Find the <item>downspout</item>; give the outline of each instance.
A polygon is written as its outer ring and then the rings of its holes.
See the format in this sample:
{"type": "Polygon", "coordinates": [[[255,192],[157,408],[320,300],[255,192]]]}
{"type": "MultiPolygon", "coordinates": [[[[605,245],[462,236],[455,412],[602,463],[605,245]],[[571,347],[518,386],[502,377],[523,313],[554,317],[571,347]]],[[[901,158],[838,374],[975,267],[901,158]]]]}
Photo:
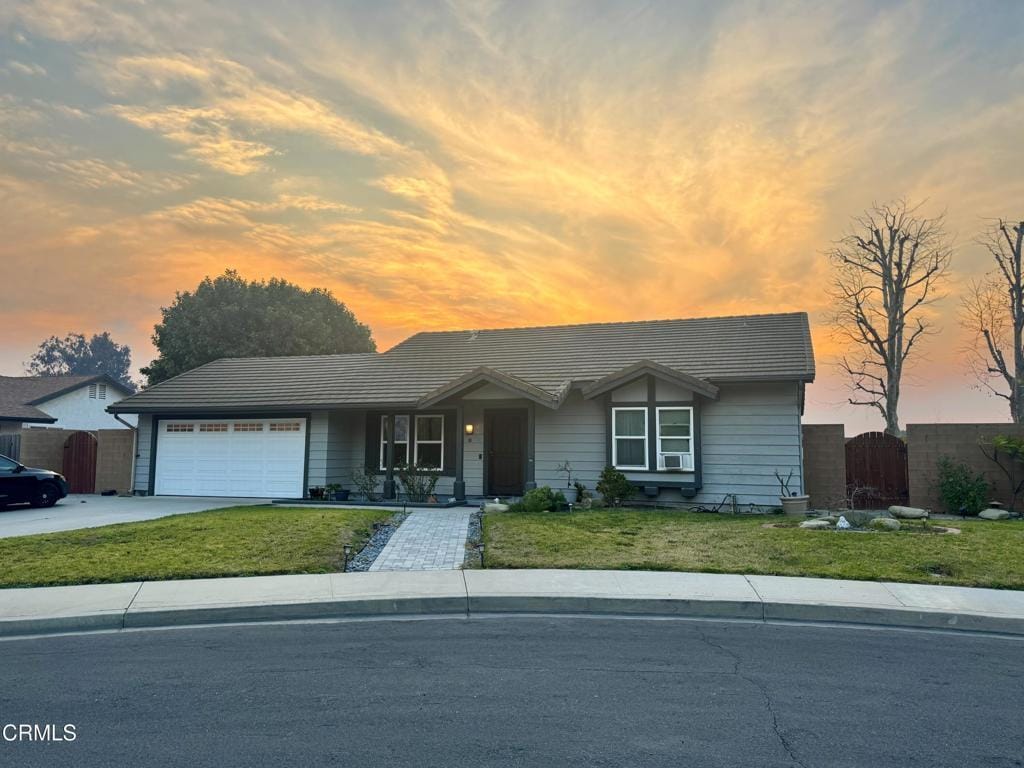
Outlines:
{"type": "Polygon", "coordinates": [[[124,420],[118,413],[112,413],[113,417],[119,422],[123,424],[131,430],[133,435],[132,460],[131,464],[130,485],[128,493],[133,497],[135,494],[135,486],[138,440],[138,427],[124,420]]]}

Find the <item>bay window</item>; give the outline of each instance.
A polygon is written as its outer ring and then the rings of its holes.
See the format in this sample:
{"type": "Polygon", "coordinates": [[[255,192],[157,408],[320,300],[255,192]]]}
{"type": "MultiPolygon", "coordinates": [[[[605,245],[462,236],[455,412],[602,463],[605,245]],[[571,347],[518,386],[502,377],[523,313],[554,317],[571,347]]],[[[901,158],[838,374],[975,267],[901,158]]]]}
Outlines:
{"type": "Polygon", "coordinates": [[[657,470],[677,470],[692,471],[694,467],[693,436],[693,409],[689,407],[658,407],[656,411],[657,433],[657,470]]]}
{"type": "Polygon", "coordinates": [[[647,407],[617,407],[612,409],[612,464],[617,469],[635,469],[644,470],[648,469],[647,454],[647,407]]]}

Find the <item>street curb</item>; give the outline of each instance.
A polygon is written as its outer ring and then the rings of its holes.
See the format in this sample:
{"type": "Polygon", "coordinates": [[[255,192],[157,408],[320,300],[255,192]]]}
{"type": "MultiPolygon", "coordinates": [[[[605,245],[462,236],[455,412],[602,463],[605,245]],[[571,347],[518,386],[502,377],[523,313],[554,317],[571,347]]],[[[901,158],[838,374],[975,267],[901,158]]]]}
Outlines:
{"type": "Polygon", "coordinates": [[[476,615],[605,615],[737,620],[755,622],[795,622],[923,629],[1024,636],[1024,617],[988,614],[850,605],[656,597],[605,597],[589,596],[469,594],[462,596],[391,598],[369,598],[279,603],[218,605],[161,609],[137,609],[70,616],[0,620],[0,637],[39,636],[77,632],[186,626],[222,623],[250,623],[301,620],[427,616],[450,616],[470,618],[476,615]]]}

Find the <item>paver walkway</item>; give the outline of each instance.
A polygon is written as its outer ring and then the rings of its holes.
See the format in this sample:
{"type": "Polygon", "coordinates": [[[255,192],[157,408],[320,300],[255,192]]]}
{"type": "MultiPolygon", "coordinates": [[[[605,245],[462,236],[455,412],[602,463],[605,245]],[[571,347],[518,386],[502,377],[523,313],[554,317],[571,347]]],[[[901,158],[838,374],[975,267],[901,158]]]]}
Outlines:
{"type": "Polygon", "coordinates": [[[398,528],[371,566],[369,571],[450,570],[461,568],[465,557],[465,547],[472,510],[467,508],[451,509],[430,509],[413,511],[398,528]]]}

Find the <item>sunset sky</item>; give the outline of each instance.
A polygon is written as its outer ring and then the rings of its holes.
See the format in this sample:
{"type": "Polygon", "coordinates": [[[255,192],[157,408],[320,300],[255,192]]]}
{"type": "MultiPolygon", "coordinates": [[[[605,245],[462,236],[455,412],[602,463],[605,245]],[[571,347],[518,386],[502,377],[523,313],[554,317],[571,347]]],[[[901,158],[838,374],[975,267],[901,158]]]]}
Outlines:
{"type": "Polygon", "coordinates": [[[206,276],[234,267],[248,278],[285,277],[306,287],[327,286],[370,326],[381,350],[416,331],[802,310],[811,313],[820,377],[808,392],[807,421],[846,422],[849,434],[882,425],[875,413],[850,407],[832,362],[838,347],[828,334],[827,262],[822,253],[870,202],[907,196],[931,215],[945,210],[956,247],[948,298],[932,308],[942,332],[927,343],[905,389],[902,422],[1006,420],[1006,405],[973,389],[962,358],[967,336],[957,327],[958,292],[993,266],[974,240],[988,217],[1024,217],[1024,2],[981,3],[460,2],[215,2],[119,0],[0,3],[0,373],[17,375],[35,346],[48,335],[108,330],[132,347],[137,367],[154,357],[149,338],[162,306],[206,276]]]}

